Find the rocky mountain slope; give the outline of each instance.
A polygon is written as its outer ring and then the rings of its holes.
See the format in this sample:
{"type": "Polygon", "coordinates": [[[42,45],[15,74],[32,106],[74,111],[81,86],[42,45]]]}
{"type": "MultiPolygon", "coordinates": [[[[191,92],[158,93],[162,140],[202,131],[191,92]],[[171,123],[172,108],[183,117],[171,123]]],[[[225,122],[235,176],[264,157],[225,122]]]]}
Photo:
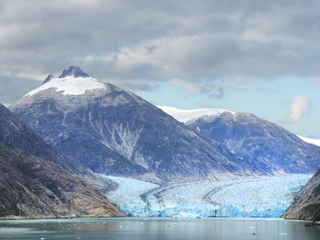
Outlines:
{"type": "MultiPolygon", "coordinates": [[[[313,221],[320,222],[320,169],[314,175],[299,193],[295,199],[294,203],[286,210],[282,217],[288,218],[312,220],[313,221]]],[[[311,139],[304,137],[298,136],[303,140],[308,143],[320,146],[320,139],[311,139]]]]}
{"type": "Polygon", "coordinates": [[[290,219],[303,219],[315,221],[320,223],[320,169],[314,175],[308,182],[304,188],[300,191],[294,202],[286,211],[282,217],[290,219]]]}
{"type": "Polygon", "coordinates": [[[243,161],[254,166],[258,169],[265,169],[270,173],[313,173],[320,168],[320,148],[313,144],[309,144],[302,140],[297,136],[277,125],[260,118],[252,114],[233,112],[221,109],[211,109],[183,110],[158,106],[178,120],[184,123],[194,131],[198,133],[206,136],[226,146],[230,152],[242,157],[243,161]]]}
{"type": "MultiPolygon", "coordinates": [[[[0,219],[52,218],[77,217],[77,216],[90,217],[104,216],[113,217],[122,215],[101,192],[86,182],[87,181],[95,182],[94,177],[84,169],[84,178],[78,171],[72,169],[74,162],[69,158],[60,153],[49,146],[36,134],[29,128],[15,117],[10,111],[0,104],[0,210],[0,219]]],[[[96,181],[102,188],[107,185],[96,181]]]]}
{"type": "Polygon", "coordinates": [[[214,179],[233,178],[239,176],[265,174],[269,173],[267,169],[253,167],[240,159],[221,144],[207,137],[199,135],[158,108],[132,93],[110,84],[97,81],[77,67],[71,67],[58,78],[50,76],[46,79],[43,85],[27,94],[21,99],[9,107],[12,112],[43,138],[46,142],[64,153],[75,157],[79,164],[91,169],[92,171],[108,175],[132,177],[138,179],[156,182],[169,181],[181,181],[203,179],[214,179]]]}

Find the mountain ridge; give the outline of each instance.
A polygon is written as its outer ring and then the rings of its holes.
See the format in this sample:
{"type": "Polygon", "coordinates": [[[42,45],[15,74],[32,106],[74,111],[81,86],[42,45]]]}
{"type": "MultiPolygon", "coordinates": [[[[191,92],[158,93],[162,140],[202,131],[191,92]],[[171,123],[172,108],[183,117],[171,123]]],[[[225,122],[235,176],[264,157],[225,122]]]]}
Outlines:
{"type": "MultiPolygon", "coordinates": [[[[227,110],[213,109],[201,109],[205,115],[200,115],[196,112],[195,116],[189,115],[188,120],[183,122],[194,131],[211,138],[227,147],[232,153],[237,154],[253,164],[260,162],[260,163],[272,166],[275,171],[283,171],[283,173],[297,173],[301,172],[308,173],[313,173],[320,168],[320,148],[304,141],[299,137],[274,123],[269,122],[254,115],[249,113],[231,112],[227,110]]],[[[183,115],[184,110],[175,111],[172,107],[171,112],[175,118],[179,118],[178,114],[183,115]]],[[[190,114],[190,111],[185,112],[190,114]]]]}

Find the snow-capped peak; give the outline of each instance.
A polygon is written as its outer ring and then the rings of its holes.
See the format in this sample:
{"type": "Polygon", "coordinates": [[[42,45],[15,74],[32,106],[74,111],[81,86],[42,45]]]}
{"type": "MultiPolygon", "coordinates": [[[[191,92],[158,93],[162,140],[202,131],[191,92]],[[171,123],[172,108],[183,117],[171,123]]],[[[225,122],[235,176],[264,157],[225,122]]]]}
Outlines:
{"type": "Polygon", "coordinates": [[[96,79],[89,77],[89,75],[83,72],[79,67],[71,66],[68,70],[64,70],[59,78],[54,78],[53,75],[49,75],[41,86],[26,94],[25,96],[31,96],[39,92],[52,88],[56,89],[56,92],[63,92],[63,95],[80,95],[84,94],[88,89],[89,91],[99,89],[106,90],[107,88],[105,84],[96,80],[96,79]]]}
{"type": "Polygon", "coordinates": [[[196,119],[202,116],[213,116],[222,114],[224,112],[228,112],[234,114],[236,114],[236,112],[229,111],[229,110],[213,108],[202,109],[184,110],[171,107],[163,106],[156,106],[165,112],[170,115],[177,120],[184,123],[190,121],[188,120],[196,119]]]}

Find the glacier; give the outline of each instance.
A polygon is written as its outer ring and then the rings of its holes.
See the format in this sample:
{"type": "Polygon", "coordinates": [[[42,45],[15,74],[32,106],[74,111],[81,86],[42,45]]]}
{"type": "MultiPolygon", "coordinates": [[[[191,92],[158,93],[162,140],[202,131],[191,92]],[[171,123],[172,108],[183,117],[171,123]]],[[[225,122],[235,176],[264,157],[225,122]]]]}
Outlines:
{"type": "Polygon", "coordinates": [[[243,177],[231,180],[209,181],[210,180],[186,182],[171,182],[163,185],[159,185],[133,179],[108,176],[101,174],[96,174],[98,177],[107,179],[115,182],[119,185],[115,190],[107,192],[106,195],[110,200],[114,204],[125,214],[129,216],[140,217],[170,217],[176,219],[185,219],[211,217],[262,217],[279,218],[292,203],[295,195],[307,182],[313,176],[309,174],[294,174],[275,176],[243,177]]]}

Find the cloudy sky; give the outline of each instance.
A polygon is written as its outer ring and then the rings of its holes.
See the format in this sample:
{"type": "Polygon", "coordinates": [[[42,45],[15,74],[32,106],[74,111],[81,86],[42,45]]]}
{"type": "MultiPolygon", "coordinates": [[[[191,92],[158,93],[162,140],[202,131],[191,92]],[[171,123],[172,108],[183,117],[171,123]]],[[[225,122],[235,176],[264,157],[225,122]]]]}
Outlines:
{"type": "Polygon", "coordinates": [[[93,77],[132,91],[154,104],[163,105],[184,109],[206,108],[211,107],[251,113],[277,123],[296,134],[312,138],[320,138],[320,13],[320,1],[304,0],[196,0],[163,0],[159,1],[137,0],[2,0],[0,4],[0,102],[7,105],[19,99],[26,93],[42,84],[48,73],[58,77],[63,69],[76,65],[93,77]]]}

